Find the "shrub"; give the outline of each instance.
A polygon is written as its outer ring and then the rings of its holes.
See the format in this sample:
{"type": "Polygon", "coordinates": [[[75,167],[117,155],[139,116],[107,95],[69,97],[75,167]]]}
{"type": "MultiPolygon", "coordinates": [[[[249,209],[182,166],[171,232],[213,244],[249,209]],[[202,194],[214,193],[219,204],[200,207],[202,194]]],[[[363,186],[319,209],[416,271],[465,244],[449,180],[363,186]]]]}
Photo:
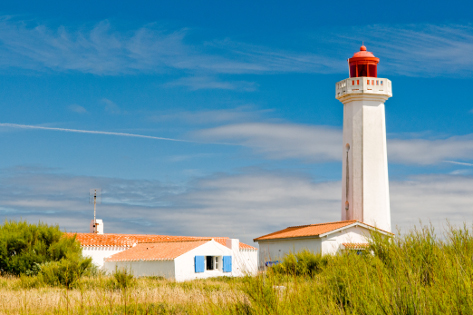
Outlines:
{"type": "Polygon", "coordinates": [[[92,259],[90,258],[84,258],[79,255],[75,254],[76,255],[69,255],[59,261],[54,261],[48,262],[40,266],[40,271],[38,277],[41,278],[44,283],[52,286],[56,286],[61,285],[69,288],[73,287],[80,278],[84,275],[86,271],[91,265],[92,259]]]}
{"type": "Polygon", "coordinates": [[[25,221],[16,222],[14,221],[6,221],[0,227],[0,273],[3,275],[37,275],[40,271],[40,265],[50,262],[56,261],[60,261],[68,256],[70,257],[81,254],[80,244],[74,238],[68,238],[64,237],[58,226],[49,226],[43,223],[34,224],[30,224],[25,221]]]}
{"type": "Polygon", "coordinates": [[[304,276],[313,276],[321,272],[325,266],[327,266],[330,256],[323,256],[319,253],[315,254],[307,250],[304,250],[295,254],[292,253],[287,255],[283,258],[282,262],[271,268],[275,273],[291,275],[304,276]]]}

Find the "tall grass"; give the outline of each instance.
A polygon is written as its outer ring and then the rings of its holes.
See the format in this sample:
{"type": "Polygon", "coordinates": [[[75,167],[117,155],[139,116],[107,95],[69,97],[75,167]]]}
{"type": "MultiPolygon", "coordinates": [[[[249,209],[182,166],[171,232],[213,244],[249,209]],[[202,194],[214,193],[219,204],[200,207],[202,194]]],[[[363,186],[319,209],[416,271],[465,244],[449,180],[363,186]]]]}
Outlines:
{"type": "Polygon", "coordinates": [[[280,264],[253,277],[198,280],[181,283],[155,278],[142,278],[134,280],[132,286],[127,286],[126,294],[123,288],[123,278],[100,276],[80,279],[70,291],[60,287],[48,287],[38,281],[34,283],[33,278],[0,278],[0,311],[5,314],[125,314],[126,303],[126,314],[473,314],[473,237],[467,227],[457,228],[450,227],[446,233],[437,237],[433,228],[426,226],[393,238],[374,235],[369,248],[361,254],[349,251],[333,256],[323,256],[307,252],[302,252],[286,256],[280,264]]]}

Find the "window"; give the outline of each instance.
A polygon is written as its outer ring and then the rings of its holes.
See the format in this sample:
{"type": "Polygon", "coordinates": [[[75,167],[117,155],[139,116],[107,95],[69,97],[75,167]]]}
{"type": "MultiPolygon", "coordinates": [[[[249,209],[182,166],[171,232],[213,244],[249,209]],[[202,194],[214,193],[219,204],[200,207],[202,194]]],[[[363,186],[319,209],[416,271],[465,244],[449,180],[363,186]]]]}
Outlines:
{"type": "Polygon", "coordinates": [[[206,270],[214,270],[214,256],[206,256],[206,270]]]}
{"type": "Polygon", "coordinates": [[[215,257],[215,269],[219,269],[219,257],[215,257]]]}

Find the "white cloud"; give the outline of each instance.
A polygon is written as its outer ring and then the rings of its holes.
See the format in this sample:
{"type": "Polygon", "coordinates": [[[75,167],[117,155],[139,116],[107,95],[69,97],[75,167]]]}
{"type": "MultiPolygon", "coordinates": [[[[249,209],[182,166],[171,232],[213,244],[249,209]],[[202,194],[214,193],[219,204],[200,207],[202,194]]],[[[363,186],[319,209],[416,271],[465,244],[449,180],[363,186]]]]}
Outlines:
{"type": "Polygon", "coordinates": [[[250,121],[258,118],[273,111],[270,109],[259,110],[250,105],[246,105],[228,109],[209,110],[189,111],[181,111],[154,115],[150,117],[151,120],[159,122],[164,121],[182,121],[191,124],[207,124],[224,123],[242,121],[250,121]]]}
{"type": "Polygon", "coordinates": [[[461,225],[464,222],[471,226],[473,219],[473,214],[471,210],[473,206],[473,176],[428,175],[415,176],[405,181],[391,181],[390,185],[391,199],[391,207],[393,224],[398,225],[405,229],[417,224],[420,218],[426,225],[430,221],[439,229],[446,225],[447,218],[453,224],[461,225]]]}
{"type": "MultiPolygon", "coordinates": [[[[239,144],[251,148],[257,153],[271,159],[286,159],[290,158],[299,159],[311,162],[336,161],[341,160],[342,142],[342,130],[323,126],[316,126],[292,124],[246,123],[244,124],[235,124],[202,130],[196,133],[197,137],[214,141],[221,141],[239,144]]],[[[444,139],[388,139],[387,145],[389,162],[401,164],[430,165],[441,163],[446,160],[459,159],[471,160],[473,156],[473,134],[462,136],[456,136],[444,139]]]]}
{"type": "Polygon", "coordinates": [[[122,111],[118,105],[114,102],[108,99],[104,98],[100,101],[105,104],[105,111],[111,114],[113,114],[117,115],[122,113],[122,111]]]}
{"type": "MultiPolygon", "coordinates": [[[[210,74],[223,73],[237,74],[244,73],[295,72],[330,72],[334,64],[329,58],[308,53],[288,52],[256,46],[246,46],[244,53],[235,48],[245,44],[214,41],[194,44],[185,43],[184,39],[189,31],[185,29],[170,31],[159,30],[150,25],[134,30],[119,32],[114,30],[108,21],[103,21],[91,28],[84,26],[77,30],[64,27],[53,29],[41,24],[33,24],[15,20],[4,16],[0,21],[0,67],[16,67],[36,70],[77,71],[102,75],[132,74],[137,72],[162,73],[171,70],[190,70],[196,73],[206,73],[210,74]]],[[[238,84],[247,89],[255,88],[251,83],[241,82],[220,82],[216,88],[228,88],[238,84]]],[[[192,78],[182,79],[184,85],[198,87],[198,83],[192,78]]],[[[210,83],[201,83],[201,88],[210,88],[210,83]]]]}
{"type": "MultiPolygon", "coordinates": [[[[106,231],[118,233],[153,233],[158,234],[224,236],[236,237],[251,244],[253,238],[293,225],[320,223],[340,220],[340,203],[341,185],[340,181],[326,182],[314,182],[310,177],[257,170],[235,175],[224,174],[202,177],[182,185],[164,184],[158,181],[64,175],[36,170],[32,173],[26,169],[20,172],[16,170],[2,170],[0,178],[0,212],[8,219],[26,219],[32,222],[58,223],[69,231],[87,231],[93,213],[88,196],[90,187],[102,187],[103,202],[98,208],[98,217],[104,219],[106,231]]],[[[418,224],[420,219],[424,223],[431,221],[438,229],[445,225],[447,219],[454,224],[471,223],[473,216],[470,209],[473,205],[473,176],[423,175],[400,181],[390,181],[392,224],[404,230],[418,224]]]]}
{"type": "Polygon", "coordinates": [[[105,131],[89,130],[73,129],[65,128],[49,127],[32,125],[28,125],[5,123],[0,123],[0,127],[3,127],[7,129],[13,129],[36,130],[43,130],[65,132],[77,133],[88,134],[92,134],[107,135],[125,137],[140,138],[157,140],[161,140],[181,142],[194,142],[192,141],[184,140],[180,139],[176,139],[153,136],[144,135],[128,133],[114,132],[105,131]]]}
{"type": "Polygon", "coordinates": [[[473,47],[473,26],[469,24],[464,25],[456,24],[436,25],[428,24],[412,25],[376,25],[353,28],[351,32],[352,39],[357,38],[369,43],[369,48],[379,56],[383,56],[382,61],[390,71],[400,74],[416,76],[436,76],[441,75],[456,76],[471,76],[473,72],[473,58],[471,54],[473,47]]]}
{"type": "Polygon", "coordinates": [[[388,148],[389,160],[392,162],[406,164],[415,164],[426,165],[440,163],[446,160],[458,159],[473,160],[473,134],[470,135],[450,137],[445,139],[435,139],[431,140],[423,139],[388,139],[388,148]]]}
{"type": "Polygon", "coordinates": [[[196,136],[214,141],[223,141],[240,144],[254,149],[257,153],[262,154],[271,159],[282,159],[295,158],[315,162],[340,160],[342,139],[340,130],[328,127],[290,124],[250,123],[244,123],[218,127],[199,131],[196,136]]]}
{"type": "Polygon", "coordinates": [[[82,114],[88,113],[86,109],[82,106],[76,104],[72,104],[68,106],[68,108],[69,110],[77,113],[82,114]]]}
{"type": "Polygon", "coordinates": [[[473,72],[473,58],[470,53],[473,48],[473,27],[469,25],[448,24],[444,25],[421,24],[415,25],[371,25],[340,29],[318,29],[312,38],[305,37],[300,39],[312,42],[310,51],[292,51],[261,45],[217,39],[191,43],[187,35],[192,31],[185,29],[163,31],[150,24],[134,30],[118,31],[106,20],[91,27],[85,25],[75,29],[65,26],[54,29],[44,24],[16,20],[9,17],[2,17],[0,21],[0,67],[15,67],[40,71],[76,71],[104,75],[116,75],[141,73],[167,73],[173,71],[185,76],[173,83],[194,89],[213,88],[222,89],[251,90],[255,88],[254,83],[234,80],[226,82],[208,78],[218,74],[254,74],[295,72],[302,73],[341,73],[346,71],[346,66],[343,62],[353,51],[346,46],[365,41],[369,49],[382,58],[382,67],[388,68],[388,72],[416,76],[470,76],[473,72]]]}
{"type": "Polygon", "coordinates": [[[248,92],[255,91],[258,85],[254,82],[240,81],[222,81],[212,77],[184,77],[166,84],[164,86],[170,87],[183,86],[188,88],[193,91],[204,89],[215,89],[232,90],[248,92]]]}

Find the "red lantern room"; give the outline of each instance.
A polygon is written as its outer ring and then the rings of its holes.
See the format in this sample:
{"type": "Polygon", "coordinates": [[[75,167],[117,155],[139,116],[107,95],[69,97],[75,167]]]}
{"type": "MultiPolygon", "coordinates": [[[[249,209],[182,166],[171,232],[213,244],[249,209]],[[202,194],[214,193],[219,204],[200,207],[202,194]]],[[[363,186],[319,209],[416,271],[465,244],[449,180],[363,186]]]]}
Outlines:
{"type": "Polygon", "coordinates": [[[356,52],[353,57],[348,59],[349,67],[350,77],[377,77],[377,65],[379,62],[379,58],[376,58],[372,53],[367,51],[365,46],[362,45],[359,52],[356,52]]]}

